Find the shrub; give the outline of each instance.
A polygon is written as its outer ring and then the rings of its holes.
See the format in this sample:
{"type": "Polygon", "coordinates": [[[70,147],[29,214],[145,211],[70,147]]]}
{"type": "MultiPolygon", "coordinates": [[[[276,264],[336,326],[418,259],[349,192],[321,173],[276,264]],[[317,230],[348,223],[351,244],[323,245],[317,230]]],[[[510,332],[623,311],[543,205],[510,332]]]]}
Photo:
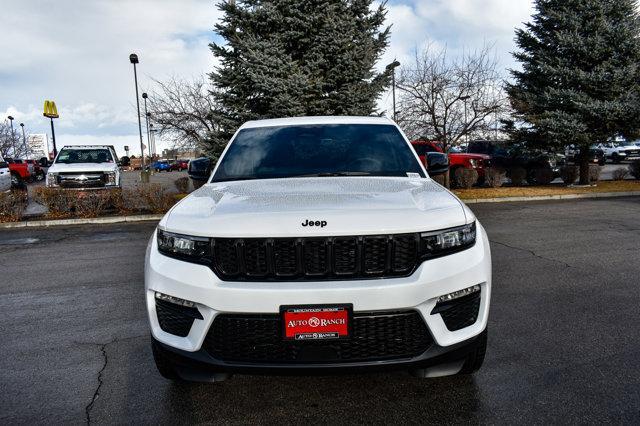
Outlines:
{"type": "Polygon", "coordinates": [[[589,182],[592,183],[596,183],[600,180],[600,176],[602,167],[598,165],[594,164],[590,164],[589,167],[589,182]]]}
{"type": "Polygon", "coordinates": [[[509,178],[510,178],[512,185],[517,186],[521,186],[525,183],[527,173],[525,169],[521,167],[516,167],[512,169],[511,169],[509,178]]]}
{"type": "Polygon", "coordinates": [[[138,187],[141,199],[145,202],[145,210],[146,210],[152,213],[164,213],[170,209],[175,202],[175,198],[167,192],[166,188],[158,184],[148,184],[138,187]]]}
{"type": "Polygon", "coordinates": [[[12,191],[7,193],[0,193],[0,222],[13,222],[18,221],[21,219],[27,204],[26,191],[12,191]]]}
{"type": "Polygon", "coordinates": [[[561,178],[566,185],[571,185],[575,183],[579,176],[579,167],[574,165],[567,165],[562,167],[560,171],[561,178]]]}
{"type": "Polygon", "coordinates": [[[634,160],[628,167],[629,173],[636,179],[640,179],[640,160],[634,160]]]}
{"type": "Polygon", "coordinates": [[[491,167],[485,170],[485,180],[488,185],[493,188],[498,188],[502,186],[506,175],[505,171],[501,169],[491,167]]]}
{"type": "Polygon", "coordinates": [[[76,196],[74,202],[74,209],[77,216],[86,218],[97,217],[105,213],[108,208],[113,205],[113,195],[108,191],[83,191],[81,192],[76,192],[76,196]]]}
{"type": "Polygon", "coordinates": [[[554,174],[552,170],[548,168],[540,168],[533,170],[533,176],[535,184],[542,185],[549,185],[554,179],[554,174]]]}
{"type": "Polygon", "coordinates": [[[455,170],[454,175],[454,180],[455,186],[466,189],[470,188],[477,183],[478,179],[478,174],[476,170],[468,168],[459,167],[455,170]]]}
{"type": "Polygon", "coordinates": [[[621,181],[625,179],[629,174],[629,169],[627,168],[617,168],[619,169],[615,169],[612,173],[612,179],[615,181],[621,181]]]}
{"type": "Polygon", "coordinates": [[[48,209],[48,216],[58,218],[66,217],[70,216],[74,209],[75,205],[75,199],[77,195],[76,191],[71,191],[60,188],[39,187],[34,189],[34,199],[48,209]]]}
{"type": "Polygon", "coordinates": [[[174,184],[179,193],[187,193],[189,190],[189,185],[190,181],[189,177],[180,177],[174,181],[174,184]]]}

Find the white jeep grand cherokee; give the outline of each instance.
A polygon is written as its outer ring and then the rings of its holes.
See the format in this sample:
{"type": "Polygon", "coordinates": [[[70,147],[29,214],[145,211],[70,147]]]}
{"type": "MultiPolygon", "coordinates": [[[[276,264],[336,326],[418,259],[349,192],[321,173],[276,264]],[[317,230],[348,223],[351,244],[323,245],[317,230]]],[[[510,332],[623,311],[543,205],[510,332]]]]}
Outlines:
{"type": "Polygon", "coordinates": [[[145,271],[146,303],[151,327],[153,355],[161,375],[171,379],[218,381],[234,372],[271,374],[349,371],[371,368],[405,368],[424,378],[473,372],[481,366],[486,348],[491,281],[491,257],[486,233],[471,211],[460,200],[430,178],[401,130],[389,119],[365,117],[310,117],[247,122],[237,131],[218,162],[208,183],[174,206],[161,221],[147,248],[145,271]]]}

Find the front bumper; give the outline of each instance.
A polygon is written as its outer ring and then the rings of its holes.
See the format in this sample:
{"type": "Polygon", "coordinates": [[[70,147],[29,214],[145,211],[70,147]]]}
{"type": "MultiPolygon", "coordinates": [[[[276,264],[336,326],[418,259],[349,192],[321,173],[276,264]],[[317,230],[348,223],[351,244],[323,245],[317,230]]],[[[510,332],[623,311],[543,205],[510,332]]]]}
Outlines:
{"type": "MultiPolygon", "coordinates": [[[[278,314],[282,305],[335,304],[352,303],[354,312],[417,311],[423,319],[434,342],[425,353],[418,357],[370,363],[356,363],[361,366],[404,365],[412,368],[416,365],[432,363],[438,357],[466,346],[486,329],[491,291],[491,259],[488,239],[482,226],[478,223],[476,244],[465,251],[424,262],[411,276],[399,278],[344,281],[300,282],[222,282],[208,267],[176,260],[160,254],[157,249],[155,233],[150,240],[146,255],[145,282],[147,308],[153,338],[178,356],[222,369],[290,369],[292,366],[281,366],[234,363],[230,364],[214,359],[202,348],[215,317],[221,314],[278,314]],[[440,296],[470,287],[478,284],[481,289],[477,319],[473,324],[458,330],[450,331],[440,314],[432,312],[440,296]],[[202,319],[196,319],[183,337],[168,333],[161,328],[156,310],[156,292],[194,302],[202,319]]],[[[354,367],[355,363],[335,364],[299,365],[297,367],[327,368],[354,367]]]]}

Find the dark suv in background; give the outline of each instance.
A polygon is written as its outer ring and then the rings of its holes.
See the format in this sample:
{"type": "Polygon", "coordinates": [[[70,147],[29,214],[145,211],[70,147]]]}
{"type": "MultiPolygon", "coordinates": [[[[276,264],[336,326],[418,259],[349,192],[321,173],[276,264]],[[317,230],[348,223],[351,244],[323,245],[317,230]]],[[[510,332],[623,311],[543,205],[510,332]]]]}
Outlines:
{"type": "Polygon", "coordinates": [[[525,169],[527,182],[531,184],[536,184],[536,171],[542,169],[549,169],[553,174],[554,179],[560,176],[560,169],[565,163],[565,159],[564,155],[530,148],[522,144],[503,145],[494,141],[482,141],[473,141],[468,144],[467,152],[477,154],[481,154],[490,155],[492,167],[500,168],[506,171],[508,176],[510,176],[511,171],[517,168],[525,169]]]}

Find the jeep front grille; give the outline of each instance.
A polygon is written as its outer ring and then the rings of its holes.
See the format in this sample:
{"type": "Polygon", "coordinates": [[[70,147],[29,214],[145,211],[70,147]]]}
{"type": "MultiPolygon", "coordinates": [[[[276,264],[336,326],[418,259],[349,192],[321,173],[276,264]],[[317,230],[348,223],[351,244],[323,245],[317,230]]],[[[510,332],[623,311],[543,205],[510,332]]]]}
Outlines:
{"type": "Polygon", "coordinates": [[[213,269],[221,279],[232,281],[269,281],[359,279],[408,276],[413,273],[418,263],[418,251],[420,244],[420,234],[412,234],[311,238],[291,238],[237,239],[217,238],[213,240],[213,269]]]}

